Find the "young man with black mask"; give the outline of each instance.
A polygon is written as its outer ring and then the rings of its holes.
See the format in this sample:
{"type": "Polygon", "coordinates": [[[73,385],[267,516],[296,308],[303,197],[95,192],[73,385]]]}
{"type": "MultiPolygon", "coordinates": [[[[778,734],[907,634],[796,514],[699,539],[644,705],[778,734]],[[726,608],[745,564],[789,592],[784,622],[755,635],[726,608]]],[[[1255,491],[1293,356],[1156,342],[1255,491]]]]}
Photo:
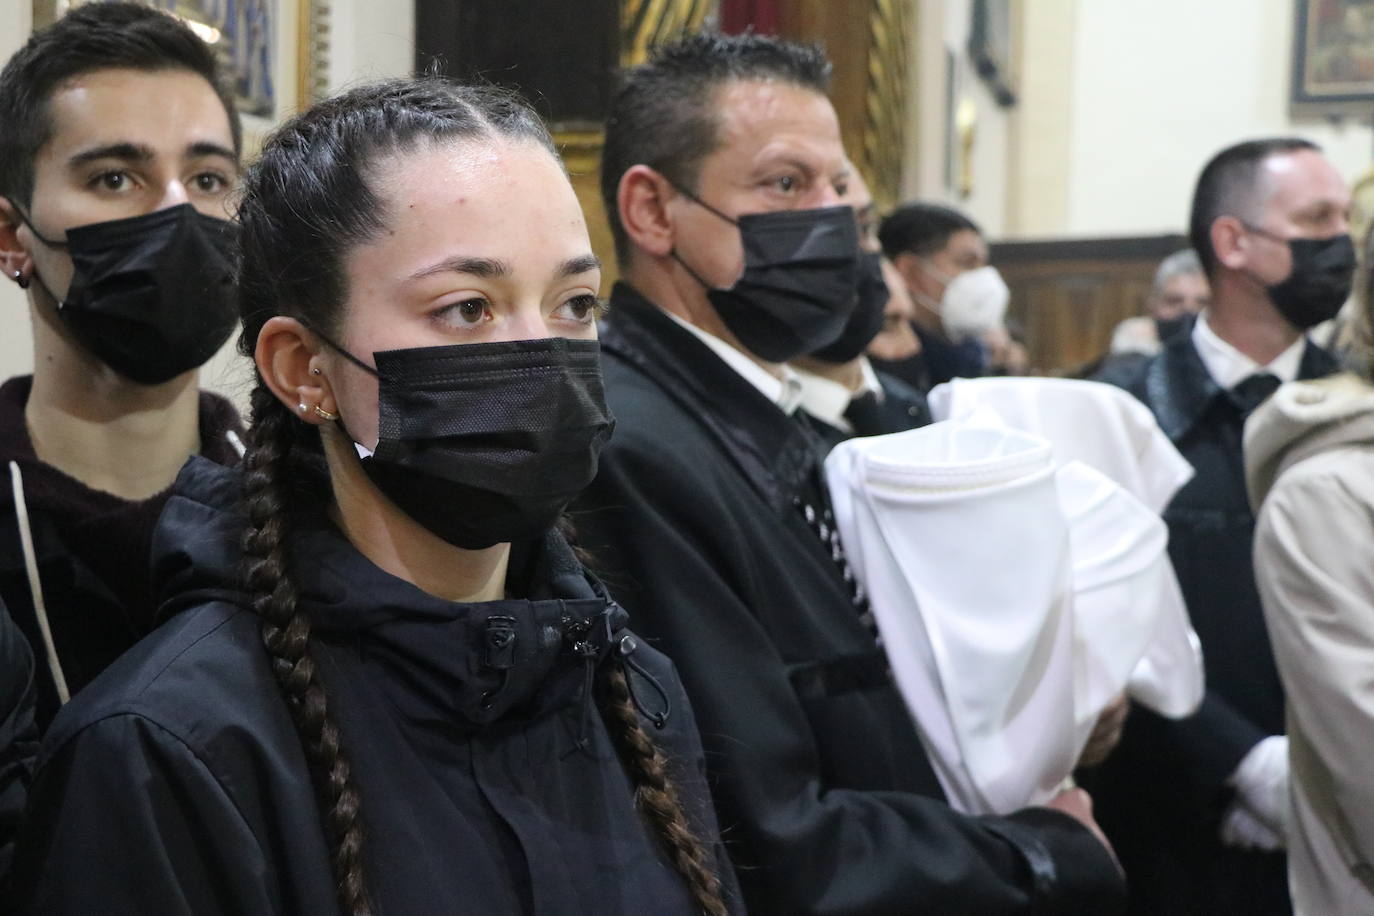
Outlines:
{"type": "Polygon", "coordinates": [[[228,199],[239,175],[241,127],[212,50],[176,18],[133,3],[85,4],[31,37],[0,72],[0,263],[6,278],[27,289],[34,343],[34,376],[10,379],[0,389],[0,592],[38,659],[39,722],[46,726],[60,704],[154,626],[156,601],[148,567],[152,532],[170,485],[187,456],[198,453],[225,463],[236,460],[237,417],[228,402],[198,390],[196,369],[220,348],[236,324],[234,271],[236,234],[228,199]]]}
{"type": "Polygon", "coordinates": [[[1343,179],[1315,145],[1299,138],[1247,141],[1221,151],[1202,169],[1189,218],[1191,240],[1211,284],[1212,300],[1190,329],[1166,340],[1163,350],[1123,385],[1151,408],[1164,431],[1198,472],[1165,509],[1170,553],[1206,660],[1208,690],[1197,714],[1178,722],[1136,708],[1116,754],[1091,778],[1097,787],[1102,819],[1132,877],[1133,909],[1140,913],[1217,913],[1278,914],[1291,912],[1284,869],[1288,768],[1283,693],[1264,623],[1251,561],[1255,520],[1245,488],[1242,433],[1248,414],[1283,382],[1326,376],[1337,369],[1335,358],[1306,339],[1305,330],[1335,315],[1349,295],[1356,259],[1348,225],[1351,196],[1343,179]]]}
{"type": "Polygon", "coordinates": [[[819,462],[825,446],[799,407],[797,379],[785,363],[837,340],[853,312],[859,276],[859,248],[854,213],[844,202],[849,173],[835,113],[825,94],[830,67],[818,50],[762,37],[701,34],[658,49],[649,62],[628,72],[610,107],[603,163],[603,194],[616,236],[622,275],[601,340],[607,399],[619,423],[576,520],[582,541],[616,583],[638,630],[674,657],[697,715],[721,823],[751,913],[963,912],[1114,913],[1125,899],[1121,877],[1078,789],[1008,818],[973,818],[950,809],[891,675],[863,595],[848,569],[832,523],[819,462]]]}

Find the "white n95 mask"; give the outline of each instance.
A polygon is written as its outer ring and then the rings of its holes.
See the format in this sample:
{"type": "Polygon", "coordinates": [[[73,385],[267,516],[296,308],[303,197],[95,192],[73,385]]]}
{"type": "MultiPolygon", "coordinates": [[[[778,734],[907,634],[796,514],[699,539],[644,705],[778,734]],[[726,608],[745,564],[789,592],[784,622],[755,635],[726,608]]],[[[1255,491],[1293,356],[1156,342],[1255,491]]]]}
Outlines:
{"type": "Polygon", "coordinates": [[[1010,298],[1010,291],[995,267],[989,265],[958,274],[947,285],[940,304],[940,319],[946,333],[953,341],[980,335],[1002,327],[1010,298]]]}

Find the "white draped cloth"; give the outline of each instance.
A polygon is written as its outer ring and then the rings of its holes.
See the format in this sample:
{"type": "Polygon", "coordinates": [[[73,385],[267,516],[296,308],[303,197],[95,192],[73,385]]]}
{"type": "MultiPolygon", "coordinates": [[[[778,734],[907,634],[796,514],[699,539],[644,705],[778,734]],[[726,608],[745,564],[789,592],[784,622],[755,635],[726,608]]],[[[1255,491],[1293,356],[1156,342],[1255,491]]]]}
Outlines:
{"type": "Polygon", "coordinates": [[[1050,799],[1069,775],[1101,711],[1122,691],[1167,716],[1185,716],[1200,702],[1203,688],[1201,657],[1166,552],[1167,532],[1157,513],[1192,472],[1143,407],[1119,390],[1095,383],[1034,379],[956,380],[931,392],[936,416],[961,416],[914,431],[841,443],[826,464],[836,519],[851,565],[867,591],[897,680],[952,805],[968,813],[1003,813],[1050,799]]]}

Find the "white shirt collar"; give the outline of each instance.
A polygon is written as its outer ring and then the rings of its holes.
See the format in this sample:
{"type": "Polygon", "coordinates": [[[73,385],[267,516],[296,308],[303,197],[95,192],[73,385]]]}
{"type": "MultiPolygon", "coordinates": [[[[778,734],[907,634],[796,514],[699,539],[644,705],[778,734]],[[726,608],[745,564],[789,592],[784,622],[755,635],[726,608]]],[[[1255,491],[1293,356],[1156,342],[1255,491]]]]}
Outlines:
{"type": "Polygon", "coordinates": [[[862,380],[859,389],[853,391],[840,383],[800,368],[795,369],[801,388],[801,407],[812,416],[834,427],[852,433],[852,425],[844,415],[853,399],[872,391],[881,402],[884,395],[880,382],[866,357],[862,357],[861,366],[862,380]]]}
{"type": "Polygon", "coordinates": [[[785,364],[781,364],[782,378],[778,377],[767,371],[749,356],[723,340],[665,310],[664,314],[694,335],[716,354],[723,362],[753,386],[771,402],[778,406],[785,414],[792,415],[802,402],[802,383],[795,370],[785,364]]]}
{"type": "Polygon", "coordinates": [[[1266,372],[1273,374],[1283,383],[1291,382],[1297,377],[1306,342],[1306,335],[1300,335],[1298,339],[1267,365],[1262,366],[1219,337],[1210,327],[1207,320],[1208,314],[1204,311],[1195,322],[1192,333],[1192,341],[1209,374],[1220,387],[1229,390],[1255,373],[1266,372]]]}

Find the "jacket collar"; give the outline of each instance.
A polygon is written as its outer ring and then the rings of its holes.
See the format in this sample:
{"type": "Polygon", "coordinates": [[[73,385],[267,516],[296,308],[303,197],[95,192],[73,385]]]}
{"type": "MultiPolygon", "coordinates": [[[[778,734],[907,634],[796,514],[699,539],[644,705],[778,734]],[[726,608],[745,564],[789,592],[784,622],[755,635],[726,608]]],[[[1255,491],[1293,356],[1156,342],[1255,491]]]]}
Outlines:
{"type": "MultiPolygon", "coordinates": [[[[1174,336],[1147,369],[1144,379],[1144,397],[1154,411],[1160,426],[1171,441],[1177,443],[1188,434],[1218,396],[1226,393],[1212,378],[1199,355],[1190,335],[1180,334],[1174,336]]],[[[1339,364],[1330,353],[1308,341],[1304,349],[1297,377],[1301,380],[1322,377],[1337,370],[1339,364]]]]}
{"type": "Polygon", "coordinates": [[[755,489],[777,510],[790,505],[813,469],[820,447],[819,438],[800,412],[791,418],[725,363],[702,342],[625,283],[617,283],[611,295],[612,313],[601,333],[602,349],[629,363],[696,418],[755,489]]]}

